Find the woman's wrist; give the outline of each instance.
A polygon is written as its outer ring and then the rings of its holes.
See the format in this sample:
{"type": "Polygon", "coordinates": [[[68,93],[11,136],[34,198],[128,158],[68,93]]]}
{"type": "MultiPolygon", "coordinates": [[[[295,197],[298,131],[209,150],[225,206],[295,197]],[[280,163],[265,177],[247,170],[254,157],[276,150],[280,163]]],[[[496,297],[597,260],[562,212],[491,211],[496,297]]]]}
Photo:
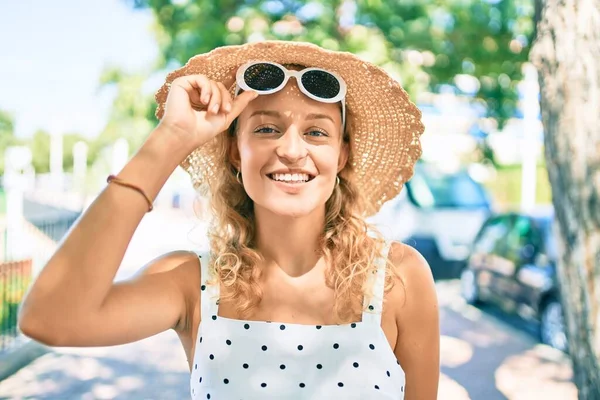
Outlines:
{"type": "Polygon", "coordinates": [[[176,139],[169,137],[168,132],[162,132],[155,129],[135,154],[117,175],[119,179],[130,184],[135,185],[145,192],[150,199],[154,200],[172,173],[188,154],[186,149],[178,143],[176,139]]]}
{"type": "Polygon", "coordinates": [[[166,165],[172,165],[173,169],[182,162],[194,150],[196,146],[181,139],[182,136],[172,130],[175,129],[159,124],[150,134],[140,149],[140,153],[144,153],[149,155],[153,158],[166,165]]]}

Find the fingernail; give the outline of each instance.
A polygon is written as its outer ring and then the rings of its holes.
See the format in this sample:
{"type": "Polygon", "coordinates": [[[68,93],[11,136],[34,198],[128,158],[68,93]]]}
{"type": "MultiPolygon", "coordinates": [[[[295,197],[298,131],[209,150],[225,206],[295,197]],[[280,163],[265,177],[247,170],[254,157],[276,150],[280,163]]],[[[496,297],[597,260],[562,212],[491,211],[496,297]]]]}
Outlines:
{"type": "Polygon", "coordinates": [[[224,108],[226,112],[230,112],[231,110],[231,104],[227,103],[226,103],[224,107],[224,108]]]}
{"type": "Polygon", "coordinates": [[[211,109],[213,113],[217,113],[219,110],[219,104],[215,104],[212,108],[213,109],[211,109]]]}
{"type": "Polygon", "coordinates": [[[210,99],[210,97],[209,96],[205,96],[200,100],[205,104],[207,104],[210,99]]]}

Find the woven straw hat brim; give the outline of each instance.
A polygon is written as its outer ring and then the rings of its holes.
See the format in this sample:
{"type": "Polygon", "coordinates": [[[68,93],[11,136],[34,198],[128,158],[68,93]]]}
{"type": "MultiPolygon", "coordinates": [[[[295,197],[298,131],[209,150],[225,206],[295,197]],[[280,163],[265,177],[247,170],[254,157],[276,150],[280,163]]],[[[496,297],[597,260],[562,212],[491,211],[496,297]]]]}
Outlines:
{"type": "MultiPolygon", "coordinates": [[[[359,58],[351,53],[330,51],[308,43],[280,41],[266,41],[236,46],[225,46],[191,58],[186,65],[168,75],[165,83],[155,95],[158,105],[156,116],[161,119],[171,82],[179,76],[202,74],[213,80],[222,82],[226,85],[234,85],[237,67],[251,60],[271,61],[283,64],[295,64],[310,67],[318,67],[338,73],[347,83],[346,105],[353,116],[353,128],[350,139],[353,168],[355,172],[354,180],[367,204],[366,214],[371,215],[377,212],[384,202],[393,198],[400,192],[405,182],[412,177],[415,164],[421,155],[420,137],[424,130],[420,111],[399,84],[380,68],[359,58]]],[[[195,189],[213,180],[215,145],[209,142],[191,153],[181,165],[190,175],[195,189]]]]}

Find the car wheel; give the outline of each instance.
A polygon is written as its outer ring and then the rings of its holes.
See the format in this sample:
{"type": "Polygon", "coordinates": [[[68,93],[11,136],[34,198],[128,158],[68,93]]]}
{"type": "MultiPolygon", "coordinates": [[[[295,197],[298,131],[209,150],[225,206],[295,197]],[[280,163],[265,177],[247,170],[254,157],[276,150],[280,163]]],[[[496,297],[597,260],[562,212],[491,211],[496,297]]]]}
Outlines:
{"type": "Polygon", "coordinates": [[[479,293],[479,288],[477,282],[476,275],[474,271],[468,268],[464,268],[460,274],[460,278],[461,294],[467,303],[472,304],[476,304],[480,302],[479,293]]]}
{"type": "Polygon", "coordinates": [[[562,306],[558,300],[552,299],[545,304],[541,312],[540,325],[540,332],[541,340],[543,343],[562,351],[566,353],[567,349],[566,326],[562,306]]]}

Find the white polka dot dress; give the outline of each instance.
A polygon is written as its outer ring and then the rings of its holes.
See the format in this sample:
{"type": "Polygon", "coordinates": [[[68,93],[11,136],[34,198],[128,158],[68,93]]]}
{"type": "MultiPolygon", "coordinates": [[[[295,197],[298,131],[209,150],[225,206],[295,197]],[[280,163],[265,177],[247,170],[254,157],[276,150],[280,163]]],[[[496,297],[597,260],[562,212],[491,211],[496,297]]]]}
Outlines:
{"type": "Polygon", "coordinates": [[[381,327],[381,313],[385,272],[385,262],[379,261],[378,273],[374,277],[374,299],[363,314],[361,322],[342,325],[304,325],[275,322],[235,320],[218,316],[218,288],[205,284],[209,273],[207,267],[209,261],[206,254],[202,254],[201,321],[199,328],[191,374],[191,399],[235,400],[284,399],[365,399],[373,400],[404,399],[405,376],[391,348],[381,327]]]}

